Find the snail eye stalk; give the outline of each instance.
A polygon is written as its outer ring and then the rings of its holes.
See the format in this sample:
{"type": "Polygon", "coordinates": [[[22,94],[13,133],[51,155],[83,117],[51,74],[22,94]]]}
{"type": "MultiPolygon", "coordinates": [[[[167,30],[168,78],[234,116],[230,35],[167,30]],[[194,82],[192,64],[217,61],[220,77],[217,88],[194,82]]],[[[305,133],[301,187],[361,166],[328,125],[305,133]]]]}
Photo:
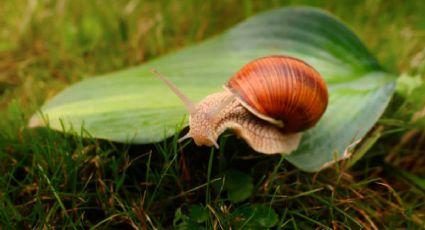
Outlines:
{"type": "Polygon", "coordinates": [[[151,72],[154,74],[170,88],[180,99],[191,114],[194,112],[196,104],[189,99],[180,89],[178,89],[176,85],[175,85],[158,71],[152,67],[151,72]]]}

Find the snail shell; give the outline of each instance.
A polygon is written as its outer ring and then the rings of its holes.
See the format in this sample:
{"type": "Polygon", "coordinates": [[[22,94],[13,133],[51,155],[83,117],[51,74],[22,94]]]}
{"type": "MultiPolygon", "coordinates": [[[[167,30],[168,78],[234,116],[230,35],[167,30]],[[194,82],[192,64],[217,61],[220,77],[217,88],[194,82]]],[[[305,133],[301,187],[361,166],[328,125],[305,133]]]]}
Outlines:
{"type": "Polygon", "coordinates": [[[277,125],[282,126],[282,131],[289,133],[298,132],[305,130],[314,126],[318,121],[326,109],[328,102],[328,92],[325,82],[317,71],[303,61],[295,58],[284,56],[269,56],[254,60],[246,65],[240,70],[230,79],[225,88],[235,94],[240,101],[247,109],[261,118],[277,125]]]}

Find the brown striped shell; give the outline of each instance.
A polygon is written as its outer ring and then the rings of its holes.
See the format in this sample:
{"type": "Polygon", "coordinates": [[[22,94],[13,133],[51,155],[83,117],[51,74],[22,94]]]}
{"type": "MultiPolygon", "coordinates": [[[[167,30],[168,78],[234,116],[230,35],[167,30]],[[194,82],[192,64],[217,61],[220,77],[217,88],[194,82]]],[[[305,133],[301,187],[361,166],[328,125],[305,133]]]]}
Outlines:
{"type": "Polygon", "coordinates": [[[318,72],[309,65],[298,59],[286,56],[281,56],[275,55],[257,59],[247,64],[232,77],[225,86],[226,89],[235,94],[242,104],[249,110],[263,119],[283,126],[282,131],[290,133],[295,132],[300,132],[315,125],[323,114],[328,104],[328,93],[326,84],[318,72]]]}

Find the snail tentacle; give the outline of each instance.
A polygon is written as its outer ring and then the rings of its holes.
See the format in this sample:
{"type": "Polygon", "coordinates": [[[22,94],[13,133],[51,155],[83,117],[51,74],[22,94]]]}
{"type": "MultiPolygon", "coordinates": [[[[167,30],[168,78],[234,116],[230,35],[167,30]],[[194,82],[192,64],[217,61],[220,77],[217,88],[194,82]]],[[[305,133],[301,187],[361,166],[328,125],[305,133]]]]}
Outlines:
{"type": "Polygon", "coordinates": [[[176,94],[183,103],[190,113],[191,113],[195,110],[196,104],[197,103],[192,102],[180,89],[158,71],[155,69],[151,69],[152,74],[153,73],[162,81],[172,90],[174,94],[176,94]]]}

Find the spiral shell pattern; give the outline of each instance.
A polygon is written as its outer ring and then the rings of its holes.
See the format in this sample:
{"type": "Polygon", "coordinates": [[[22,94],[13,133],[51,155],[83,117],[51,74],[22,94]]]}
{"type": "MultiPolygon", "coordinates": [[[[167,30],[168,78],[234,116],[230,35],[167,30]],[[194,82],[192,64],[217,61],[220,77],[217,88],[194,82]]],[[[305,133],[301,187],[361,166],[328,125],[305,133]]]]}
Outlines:
{"type": "Polygon", "coordinates": [[[225,87],[233,93],[253,111],[266,117],[270,117],[274,120],[283,122],[283,126],[282,131],[290,133],[303,131],[315,125],[321,117],[325,111],[328,103],[328,92],[326,84],[322,77],[314,68],[302,61],[292,57],[275,55],[259,58],[247,64],[232,77],[228,82],[225,87]]]}

